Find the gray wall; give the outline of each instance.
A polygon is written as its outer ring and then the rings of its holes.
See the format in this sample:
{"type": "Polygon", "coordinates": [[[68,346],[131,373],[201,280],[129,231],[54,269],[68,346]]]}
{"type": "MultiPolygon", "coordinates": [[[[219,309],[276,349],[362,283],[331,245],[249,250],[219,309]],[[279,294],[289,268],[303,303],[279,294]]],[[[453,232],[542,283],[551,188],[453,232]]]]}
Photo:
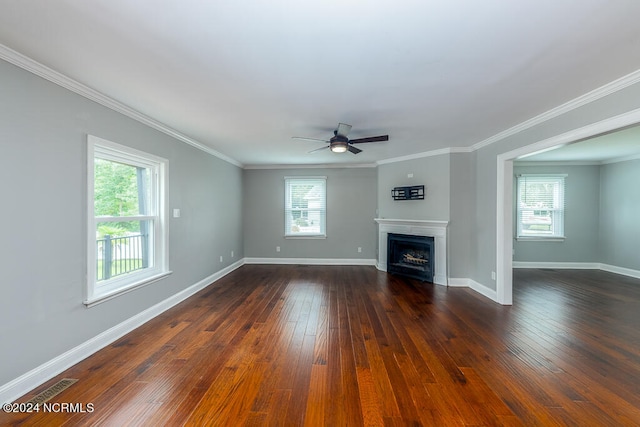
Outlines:
{"type": "Polygon", "coordinates": [[[454,278],[469,278],[470,268],[475,262],[472,256],[472,251],[475,234],[473,228],[476,191],[474,184],[475,174],[475,153],[456,153],[419,158],[405,161],[383,164],[378,167],[378,213],[381,218],[397,219],[442,220],[448,221],[448,276],[454,278]],[[396,186],[425,185],[425,200],[405,201],[394,201],[391,196],[391,190],[396,186]],[[410,179],[409,174],[414,174],[410,179]]]}
{"type": "Polygon", "coordinates": [[[440,220],[449,220],[450,198],[450,155],[437,155],[439,156],[426,157],[399,162],[382,164],[378,168],[378,214],[380,218],[397,219],[440,220]],[[394,187],[425,185],[425,200],[396,201],[392,199],[391,192],[394,187]],[[413,173],[413,177],[407,177],[413,173]]]}
{"type": "Polygon", "coordinates": [[[468,278],[476,261],[472,255],[476,234],[474,227],[474,212],[476,200],[476,191],[474,183],[475,177],[475,153],[467,154],[452,154],[450,166],[450,214],[448,230],[448,248],[449,278],[468,278]]]}
{"type": "Polygon", "coordinates": [[[377,229],[374,221],[376,206],[376,177],[377,173],[375,168],[329,169],[313,169],[283,169],[245,170],[243,191],[244,205],[244,216],[243,220],[245,253],[246,257],[269,258],[376,259],[377,229]],[[327,239],[284,239],[284,176],[327,176],[327,239]],[[276,246],[280,246],[282,252],[276,252],[276,246]],[[358,247],[362,247],[362,253],[357,252],[358,247]]]}
{"type": "Polygon", "coordinates": [[[237,259],[243,258],[242,223],[242,170],[102,106],[0,60],[0,170],[2,242],[0,261],[0,343],[0,384],[4,384],[207,277],[233,262],[229,256],[232,249],[237,259]],[[82,304],[86,270],[86,134],[91,134],[169,159],[169,208],[181,208],[182,218],[170,219],[170,266],[173,274],[162,280],[88,309],[82,304]]]}
{"type": "MultiPolygon", "coordinates": [[[[599,258],[598,244],[599,236],[600,182],[600,166],[595,165],[573,166],[519,166],[515,163],[514,168],[514,202],[516,199],[516,191],[515,177],[519,174],[567,174],[565,181],[565,241],[514,241],[514,261],[539,262],[598,262],[599,258]]],[[[514,204],[514,219],[515,217],[515,202],[514,204]]]]}
{"type": "Polygon", "coordinates": [[[605,165],[601,166],[600,200],[601,198],[600,221],[600,262],[619,267],[640,270],[640,191],[638,187],[640,180],[640,159],[605,165]]]}

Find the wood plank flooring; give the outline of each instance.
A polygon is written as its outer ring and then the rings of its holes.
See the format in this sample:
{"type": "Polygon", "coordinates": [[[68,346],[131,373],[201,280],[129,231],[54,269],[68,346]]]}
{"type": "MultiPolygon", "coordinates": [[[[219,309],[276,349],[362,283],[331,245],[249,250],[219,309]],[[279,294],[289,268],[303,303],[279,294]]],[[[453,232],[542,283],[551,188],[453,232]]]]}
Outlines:
{"type": "MultiPolygon", "coordinates": [[[[598,271],[515,270],[514,307],[502,307],[468,289],[443,287],[388,275],[368,266],[274,266],[246,265],[33,391],[37,394],[62,378],[79,378],[78,382],[49,401],[92,404],[94,412],[70,413],[0,414],[0,425],[64,425],[309,426],[556,426],[639,426],[640,418],[640,280],[598,271]]],[[[31,393],[18,401],[29,400],[31,393]]]]}

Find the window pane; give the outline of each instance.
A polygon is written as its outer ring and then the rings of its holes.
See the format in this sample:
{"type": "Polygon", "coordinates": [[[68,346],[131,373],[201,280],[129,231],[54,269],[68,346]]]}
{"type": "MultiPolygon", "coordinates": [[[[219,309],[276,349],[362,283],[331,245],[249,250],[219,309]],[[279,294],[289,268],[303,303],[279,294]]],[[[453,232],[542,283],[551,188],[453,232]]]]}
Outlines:
{"type": "Polygon", "coordinates": [[[523,175],[518,177],[518,199],[517,203],[518,217],[518,236],[563,237],[564,181],[564,176],[523,175]]]}
{"type": "Polygon", "coordinates": [[[151,220],[143,221],[105,222],[98,224],[96,228],[96,280],[101,281],[153,266],[151,260],[150,253],[153,225],[151,220]]]}
{"type": "Polygon", "coordinates": [[[286,191],[285,204],[285,235],[325,235],[326,213],[326,178],[287,178],[285,182],[286,191]]]}
{"type": "Polygon", "coordinates": [[[107,216],[131,216],[149,214],[149,209],[150,173],[148,169],[102,159],[96,157],[94,165],[94,212],[96,217],[107,216]]]}

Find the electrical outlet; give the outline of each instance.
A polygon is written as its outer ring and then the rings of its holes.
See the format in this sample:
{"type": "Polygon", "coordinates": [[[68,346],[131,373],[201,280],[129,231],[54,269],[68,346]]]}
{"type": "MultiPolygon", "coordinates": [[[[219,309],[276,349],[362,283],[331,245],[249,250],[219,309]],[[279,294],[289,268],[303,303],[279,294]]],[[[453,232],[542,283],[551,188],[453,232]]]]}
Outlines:
{"type": "Polygon", "coordinates": [[[280,252],[281,249],[280,246],[276,246],[276,252],[280,252]]]}
{"type": "Polygon", "coordinates": [[[223,262],[223,256],[220,256],[220,262],[223,262]]]}
{"type": "Polygon", "coordinates": [[[360,247],[358,247],[357,250],[358,253],[361,253],[362,252],[362,248],[360,247]]]}
{"type": "Polygon", "coordinates": [[[235,257],[234,256],[234,252],[232,249],[231,254],[231,258],[235,257]]]}
{"type": "Polygon", "coordinates": [[[492,280],[496,280],[496,273],[497,272],[493,271],[491,273],[491,278],[492,280]]]}

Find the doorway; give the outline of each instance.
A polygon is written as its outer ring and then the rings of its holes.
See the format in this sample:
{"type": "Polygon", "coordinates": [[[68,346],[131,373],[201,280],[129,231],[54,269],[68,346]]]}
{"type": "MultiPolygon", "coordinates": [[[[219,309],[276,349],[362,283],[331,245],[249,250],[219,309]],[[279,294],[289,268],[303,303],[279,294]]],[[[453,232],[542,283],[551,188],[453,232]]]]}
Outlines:
{"type": "Polygon", "coordinates": [[[497,176],[496,255],[497,272],[496,279],[496,296],[497,302],[503,305],[513,305],[513,231],[514,227],[513,218],[513,164],[515,160],[534,153],[539,153],[615,131],[630,126],[640,124],[640,109],[639,109],[580,128],[504,153],[497,156],[497,176]]]}

